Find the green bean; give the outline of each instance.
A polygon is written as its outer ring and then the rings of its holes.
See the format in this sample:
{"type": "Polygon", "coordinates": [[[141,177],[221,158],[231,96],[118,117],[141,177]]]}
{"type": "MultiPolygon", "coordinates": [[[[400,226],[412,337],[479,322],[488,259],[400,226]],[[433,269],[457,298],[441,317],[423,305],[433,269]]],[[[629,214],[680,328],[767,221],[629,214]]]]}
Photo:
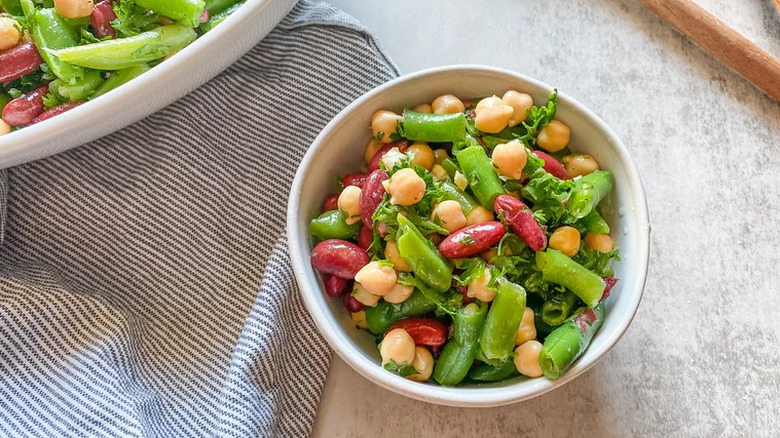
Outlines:
{"type": "Polygon", "coordinates": [[[544,301],[541,296],[535,293],[531,293],[527,295],[527,301],[526,305],[534,311],[534,324],[537,331],[537,339],[543,339],[548,334],[552,332],[556,327],[553,327],[543,321],[542,316],[542,308],[544,301]]]}
{"type": "Polygon", "coordinates": [[[459,166],[455,163],[455,161],[450,158],[447,158],[443,160],[441,164],[442,166],[450,177],[450,178],[454,178],[457,172],[461,171],[460,170],[459,166]]]}
{"type": "Polygon", "coordinates": [[[538,360],[544,374],[548,379],[555,380],[561,376],[587,348],[596,332],[602,324],[605,314],[604,304],[600,303],[593,309],[588,309],[579,313],[549,334],[545,340],[538,360]]]}
{"type": "Polygon", "coordinates": [[[86,70],[84,77],[71,84],[61,79],[56,79],[49,84],[49,91],[67,101],[74,101],[85,100],[92,95],[95,90],[104,82],[99,71],[95,70],[86,70]]]}
{"type": "Polygon", "coordinates": [[[392,304],[385,301],[378,302],[376,307],[366,307],[366,322],[370,331],[375,334],[383,334],[395,323],[400,320],[405,318],[424,315],[428,313],[433,312],[436,308],[436,304],[422,293],[419,289],[415,289],[411,295],[406,300],[399,304],[392,304]]]}
{"type": "Polygon", "coordinates": [[[610,228],[606,221],[605,221],[595,208],[590,213],[578,221],[578,223],[587,233],[602,234],[610,234],[610,228]]]}
{"type": "Polygon", "coordinates": [[[480,340],[480,349],[486,358],[504,361],[510,357],[514,346],[515,339],[526,305],[526,292],[522,287],[501,277],[497,280],[498,286],[494,299],[491,304],[480,340]]]}
{"type": "Polygon", "coordinates": [[[159,14],[181,22],[191,27],[195,27],[199,25],[201,15],[205,7],[205,0],[135,0],[136,4],[159,14]]]}
{"type": "Polygon", "coordinates": [[[234,10],[241,6],[244,2],[244,0],[205,0],[205,9],[213,16],[219,13],[226,11],[230,9],[234,10]]]}
{"type": "Polygon", "coordinates": [[[554,295],[544,302],[541,309],[541,315],[543,322],[553,327],[561,325],[571,314],[575,306],[579,299],[576,295],[566,290],[564,293],[554,295]]]}
{"type": "Polygon", "coordinates": [[[119,70],[132,67],[139,63],[152,61],[167,56],[181,49],[196,39],[197,35],[193,29],[179,24],[174,24],[157,28],[131,37],[110,40],[59,50],[52,51],[60,60],[84,67],[105,70],[119,70]]]}
{"type": "Polygon", "coordinates": [[[93,99],[102,95],[122,85],[139,76],[149,70],[151,68],[146,64],[138,64],[128,68],[111,72],[110,76],[100,85],[90,98],[93,99]]]}
{"type": "Polygon", "coordinates": [[[494,382],[503,380],[520,375],[516,368],[516,367],[512,358],[508,358],[496,366],[485,363],[480,363],[469,370],[468,375],[469,379],[482,382],[494,382]]]}
{"type": "Polygon", "coordinates": [[[8,13],[12,15],[22,15],[23,11],[22,6],[20,0],[0,0],[0,7],[8,13]]]}
{"type": "Polygon", "coordinates": [[[451,181],[447,180],[440,183],[439,184],[440,193],[443,200],[453,200],[459,203],[462,210],[465,215],[468,215],[477,205],[476,201],[470,195],[463,191],[451,181]]]}
{"type": "Polygon", "coordinates": [[[317,237],[322,240],[335,239],[349,240],[357,237],[360,230],[361,222],[359,221],[350,225],[347,225],[342,214],[337,210],[331,210],[323,213],[318,217],[312,220],[309,225],[309,233],[317,237]]]}
{"type": "Polygon", "coordinates": [[[481,205],[491,211],[494,210],[494,201],[496,197],[505,193],[503,186],[490,160],[482,147],[478,146],[471,146],[460,151],[457,157],[460,165],[472,191],[481,205]]]}
{"type": "Polygon", "coordinates": [[[595,208],[608,194],[611,190],[614,182],[613,174],[609,171],[599,170],[583,176],[575,181],[575,186],[570,195],[567,205],[568,211],[577,219],[583,218],[592,212],[595,208]]]}
{"type": "MultiPolygon", "coordinates": [[[[211,30],[215,27],[221,23],[226,19],[239,8],[244,4],[242,3],[237,3],[218,13],[212,13],[211,9],[209,12],[213,14],[209,16],[209,20],[205,23],[200,26],[201,31],[205,33],[211,30]]],[[[207,8],[208,10],[208,3],[207,8]]]]}
{"type": "Polygon", "coordinates": [[[80,38],[72,22],[55,13],[54,9],[49,8],[36,10],[31,0],[21,0],[25,15],[28,19],[29,30],[41,56],[55,76],[69,83],[82,79],[85,75],[84,69],[57,58],[52,54],[53,50],[70,48],[79,44],[80,38]]]}
{"type": "Polygon", "coordinates": [[[434,366],[433,377],[441,386],[454,386],[461,382],[466,376],[473,363],[476,353],[479,348],[479,340],[487,313],[487,305],[472,303],[458,310],[453,319],[453,333],[434,366]]]}
{"type": "Polygon", "coordinates": [[[423,235],[408,218],[399,213],[397,219],[399,224],[396,239],[397,246],[401,257],[408,262],[416,277],[438,292],[443,292],[450,288],[452,276],[452,268],[431,242],[427,239],[423,235]]]}
{"type": "Polygon", "coordinates": [[[406,109],[403,113],[403,127],[404,137],[412,141],[431,142],[451,142],[462,141],[466,135],[466,121],[464,113],[450,114],[435,114],[419,113],[406,109]]]}
{"type": "Polygon", "coordinates": [[[596,306],[601,298],[605,287],[605,283],[603,279],[591,271],[582,266],[557,250],[548,249],[547,251],[540,251],[536,253],[536,265],[542,272],[544,281],[550,282],[561,285],[568,289],[580,298],[588,307],[592,308],[596,306]]]}

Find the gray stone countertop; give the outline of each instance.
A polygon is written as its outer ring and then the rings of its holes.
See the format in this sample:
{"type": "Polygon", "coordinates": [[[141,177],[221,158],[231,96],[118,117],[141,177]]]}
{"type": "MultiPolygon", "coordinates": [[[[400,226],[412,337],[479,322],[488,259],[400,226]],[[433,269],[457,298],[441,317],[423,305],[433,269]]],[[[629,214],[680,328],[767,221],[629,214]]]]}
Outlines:
{"type": "MultiPolygon", "coordinates": [[[[675,31],[634,0],[586,0],[396,1],[334,0],[335,4],[372,29],[403,73],[446,64],[481,63],[513,69],[558,87],[599,114],[622,137],[639,169],[647,193],[653,229],[650,270],[643,300],[634,322],[620,342],[598,365],[566,386],[527,402],[489,409],[462,409],[436,406],[404,398],[366,381],[334,355],[313,435],[319,437],[581,436],[585,437],[670,436],[780,436],[780,105],[675,31]]],[[[700,4],[775,56],[780,56],[780,18],[769,0],[698,0],[700,4]]]]}

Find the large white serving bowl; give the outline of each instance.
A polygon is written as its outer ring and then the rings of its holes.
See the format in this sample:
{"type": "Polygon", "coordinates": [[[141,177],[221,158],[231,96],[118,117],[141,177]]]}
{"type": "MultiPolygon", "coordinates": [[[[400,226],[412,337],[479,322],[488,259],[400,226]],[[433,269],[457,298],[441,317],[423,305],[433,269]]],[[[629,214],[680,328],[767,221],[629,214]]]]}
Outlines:
{"type": "Polygon", "coordinates": [[[245,4],[222,23],[169,59],[137,78],[103,96],[56,117],[0,137],[0,169],[46,157],[67,150],[111,133],[135,122],[175,101],[215,76],[248,51],[273,29],[292,8],[298,0],[247,0],[245,4]]]}
{"type": "Polygon", "coordinates": [[[444,387],[410,381],[382,369],[373,336],[356,328],[340,299],[330,299],[324,294],[320,277],[309,263],[312,240],[307,231],[307,223],[319,214],[324,199],[334,185],[334,177],[365,168],[364,150],[370,138],[369,121],[373,112],[380,109],[400,110],[433,100],[438,95],[451,93],[464,98],[498,94],[512,88],[531,94],[536,102],[544,103],[552,89],[548,85],[514,72],[485,66],[450,66],[414,73],[381,85],[358,99],[338,114],[323,130],[306,153],[294,179],[289,200],[287,224],[292,264],[307,307],[319,329],[336,353],[355,370],[378,385],[411,398],[438,404],[467,407],[487,407],[526,400],[561,386],[579,376],[601,359],[618,341],[631,323],[641,299],[648,265],[650,227],[645,197],[638,173],[625,147],[613,131],[590,110],[563,93],[559,93],[557,118],[571,127],[571,149],[595,156],[602,168],[612,171],[615,177],[615,189],[603,205],[605,218],[612,227],[612,234],[621,251],[622,260],[615,265],[616,277],[620,279],[607,302],[607,314],[603,325],[584,354],[563,377],[553,382],[544,378],[529,379],[521,377],[493,384],[471,384],[458,387],[444,387]]]}

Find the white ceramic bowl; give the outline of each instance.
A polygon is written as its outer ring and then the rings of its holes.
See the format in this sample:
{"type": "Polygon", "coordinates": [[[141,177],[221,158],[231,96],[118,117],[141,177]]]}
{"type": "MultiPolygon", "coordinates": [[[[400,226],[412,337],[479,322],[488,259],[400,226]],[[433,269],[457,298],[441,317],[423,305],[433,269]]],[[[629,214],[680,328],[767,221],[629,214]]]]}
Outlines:
{"type": "Polygon", "coordinates": [[[370,138],[368,126],[371,114],[380,109],[398,110],[432,100],[438,95],[450,93],[463,97],[474,97],[501,93],[511,88],[531,94],[536,102],[545,102],[552,87],[514,72],[483,66],[450,66],[411,74],[384,84],[365,94],[342,111],[326,126],[308,150],[298,170],[292,186],[288,209],[288,235],[293,267],[308,309],[321,332],[338,355],[359,373],[383,387],[412,398],[438,404],[469,407],[487,407],[525,400],[561,386],[579,376],[605,355],[619,340],[633,319],[643,292],[649,256],[649,223],[645,197],[638,173],[621,141],[605,123],[589,110],[565,94],[559,94],[557,117],[571,128],[571,149],[594,155],[603,168],[613,171],[615,178],[615,188],[603,206],[606,220],[610,223],[616,244],[620,246],[622,260],[615,265],[616,276],[620,279],[607,303],[607,315],[603,325],[584,354],[564,376],[557,380],[517,378],[497,383],[448,387],[412,382],[382,369],[373,335],[356,329],[340,299],[330,299],[322,291],[321,280],[310,264],[312,241],[307,232],[307,223],[319,214],[323,200],[333,186],[334,177],[364,168],[364,149],[370,138]]]}
{"type": "Polygon", "coordinates": [[[135,122],[175,101],[204,83],[226,68],[255,45],[277,25],[298,0],[247,0],[245,4],[222,23],[168,60],[146,73],[101,97],[54,118],[0,137],[0,168],[9,167],[55,154],[104,136],[135,122]]]}

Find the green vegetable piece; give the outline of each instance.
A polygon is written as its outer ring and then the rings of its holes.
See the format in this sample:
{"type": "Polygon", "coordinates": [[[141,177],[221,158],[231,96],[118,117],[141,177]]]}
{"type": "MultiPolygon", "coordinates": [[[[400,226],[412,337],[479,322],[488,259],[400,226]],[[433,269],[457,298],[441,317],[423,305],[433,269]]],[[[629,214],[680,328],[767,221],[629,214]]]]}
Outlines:
{"type": "Polygon", "coordinates": [[[0,0],[0,7],[8,13],[16,16],[24,14],[20,0],[0,0]]]}
{"type": "Polygon", "coordinates": [[[501,277],[497,280],[498,288],[490,308],[480,340],[480,348],[484,356],[489,359],[504,361],[510,357],[512,353],[516,336],[526,305],[526,292],[522,287],[501,277]]]}
{"type": "Polygon", "coordinates": [[[241,6],[244,2],[244,0],[205,0],[205,9],[213,16],[219,13],[229,10],[234,10],[241,6]]]}
{"type": "Polygon", "coordinates": [[[491,211],[493,211],[495,198],[505,193],[505,191],[497,173],[483,148],[479,146],[472,146],[466,148],[459,152],[457,157],[460,165],[472,191],[481,205],[491,211]]]}
{"type": "Polygon", "coordinates": [[[396,241],[401,257],[409,263],[416,277],[428,285],[437,292],[443,292],[450,288],[452,276],[452,268],[431,242],[425,238],[409,219],[400,213],[397,215],[398,227],[396,241]]]}
{"type": "Polygon", "coordinates": [[[610,228],[606,221],[605,221],[595,208],[587,215],[579,220],[579,224],[584,228],[586,232],[590,233],[599,234],[610,234],[610,228]]]}
{"type": "Polygon", "coordinates": [[[309,225],[309,233],[322,240],[333,239],[351,240],[357,237],[362,223],[359,221],[350,225],[347,225],[341,213],[337,210],[331,210],[323,213],[318,217],[312,220],[309,225]]]}
{"type": "Polygon", "coordinates": [[[557,250],[548,249],[547,251],[540,251],[536,253],[536,265],[542,272],[544,281],[546,281],[564,286],[580,298],[588,307],[592,308],[596,306],[602,297],[605,286],[604,280],[600,277],[557,250]]]}
{"type": "Polygon", "coordinates": [[[475,381],[484,382],[496,382],[520,375],[515,366],[513,359],[509,358],[498,365],[492,365],[485,363],[481,363],[471,368],[468,374],[468,378],[475,381]]]}
{"type": "Polygon", "coordinates": [[[383,301],[378,302],[376,307],[366,307],[366,322],[368,327],[371,332],[377,335],[387,332],[392,324],[402,319],[410,317],[419,316],[432,312],[436,309],[436,303],[431,300],[427,297],[419,290],[415,289],[411,295],[406,300],[399,304],[393,304],[383,301]]]}
{"type": "Polygon", "coordinates": [[[585,217],[590,214],[601,201],[606,197],[613,187],[614,181],[614,177],[610,171],[598,170],[575,180],[575,186],[571,193],[566,207],[575,219],[580,219],[585,217]]]}
{"type": "Polygon", "coordinates": [[[460,171],[460,170],[459,166],[455,163],[455,161],[450,158],[447,158],[443,160],[441,164],[442,166],[450,177],[450,178],[454,178],[456,172],[460,171]]]}
{"type": "Polygon", "coordinates": [[[464,215],[468,215],[477,205],[476,200],[468,194],[460,189],[460,188],[451,181],[447,180],[442,182],[438,186],[442,200],[452,200],[459,203],[463,211],[464,215]]]}
{"type": "MultiPolygon", "coordinates": [[[[208,10],[211,14],[208,21],[200,26],[201,31],[205,33],[211,30],[215,27],[220,24],[239,8],[244,4],[240,2],[230,7],[229,8],[217,13],[213,13],[212,10],[208,10]]],[[[207,2],[207,10],[209,6],[207,2]]]]}
{"type": "Polygon", "coordinates": [[[200,17],[205,7],[205,0],[135,0],[136,4],[159,14],[181,22],[191,27],[195,27],[199,25],[200,21],[200,17]]]}
{"type": "Polygon", "coordinates": [[[565,373],[575,361],[587,348],[595,334],[602,324],[605,314],[604,304],[602,302],[593,309],[589,309],[579,313],[549,334],[545,340],[539,359],[540,365],[544,374],[548,379],[555,380],[565,373]]]}
{"type": "Polygon", "coordinates": [[[90,98],[93,99],[102,95],[124,84],[150,70],[150,67],[146,64],[139,64],[128,68],[115,71],[100,85],[90,98]]]}
{"type": "Polygon", "coordinates": [[[49,89],[51,93],[66,101],[86,100],[104,81],[101,76],[99,71],[93,70],[86,70],[84,77],[71,84],[61,79],[56,79],[49,84],[49,89]]]}
{"type": "Polygon", "coordinates": [[[197,35],[193,29],[179,24],[160,27],[131,37],[111,40],[53,51],[52,52],[58,59],[88,68],[107,70],[117,70],[129,68],[139,63],[152,61],[169,55],[183,48],[196,39],[197,35]]]}
{"type": "Polygon", "coordinates": [[[27,18],[30,33],[42,57],[54,75],[68,83],[72,83],[81,79],[85,76],[85,70],[80,67],[59,59],[51,54],[52,50],[69,48],[78,45],[80,41],[79,34],[73,25],[73,21],[61,17],[51,8],[36,10],[31,0],[21,0],[27,18]]]}
{"type": "Polygon", "coordinates": [[[555,295],[546,300],[542,306],[541,311],[541,315],[543,322],[553,327],[561,325],[572,313],[576,304],[579,300],[576,295],[568,291],[564,293],[555,295]]]}
{"type": "Polygon", "coordinates": [[[479,340],[487,314],[487,305],[472,303],[458,310],[453,319],[453,333],[435,364],[433,375],[435,381],[444,386],[454,386],[461,382],[466,376],[473,363],[474,359],[479,348],[479,340]]]}
{"type": "Polygon", "coordinates": [[[407,109],[403,113],[403,133],[404,137],[413,141],[430,142],[452,142],[463,141],[466,136],[466,121],[464,113],[450,114],[430,114],[414,112],[407,109]]]}
{"type": "Polygon", "coordinates": [[[0,113],[1,113],[4,107],[12,100],[11,97],[0,93],[0,113]]]}

